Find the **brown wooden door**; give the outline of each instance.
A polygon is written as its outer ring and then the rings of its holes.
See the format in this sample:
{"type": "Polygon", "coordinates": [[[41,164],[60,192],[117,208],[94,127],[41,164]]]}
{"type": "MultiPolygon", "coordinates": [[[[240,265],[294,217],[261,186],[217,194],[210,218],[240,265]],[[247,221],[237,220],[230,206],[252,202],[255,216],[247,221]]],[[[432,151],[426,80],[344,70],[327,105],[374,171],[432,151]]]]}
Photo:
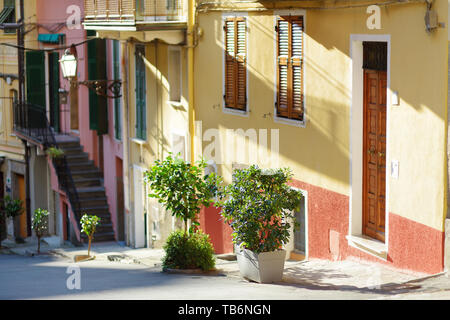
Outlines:
{"type": "Polygon", "coordinates": [[[19,227],[20,225],[19,233],[20,237],[24,239],[28,237],[27,226],[26,204],[25,180],[25,179],[23,175],[17,175],[17,179],[19,195],[19,199],[21,200],[23,204],[23,208],[24,208],[22,213],[19,217],[19,227]]]}
{"type": "Polygon", "coordinates": [[[363,161],[364,165],[363,170],[363,234],[384,242],[385,240],[385,199],[386,177],[386,102],[387,76],[385,71],[367,70],[364,70],[364,132],[363,161]]]}

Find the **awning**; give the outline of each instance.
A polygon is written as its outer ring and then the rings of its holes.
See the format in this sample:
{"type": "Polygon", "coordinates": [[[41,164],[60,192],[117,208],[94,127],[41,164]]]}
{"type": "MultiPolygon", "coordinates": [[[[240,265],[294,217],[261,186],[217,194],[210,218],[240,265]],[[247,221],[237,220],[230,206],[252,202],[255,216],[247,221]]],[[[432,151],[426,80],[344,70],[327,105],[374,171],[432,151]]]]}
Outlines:
{"type": "Polygon", "coordinates": [[[38,41],[45,43],[48,43],[57,44],[61,43],[60,39],[65,35],[60,33],[59,33],[57,34],[39,34],[38,37],[38,41]]]}
{"type": "Polygon", "coordinates": [[[0,13],[0,24],[1,24],[5,23],[14,11],[14,8],[12,7],[4,7],[2,11],[0,13]]]}

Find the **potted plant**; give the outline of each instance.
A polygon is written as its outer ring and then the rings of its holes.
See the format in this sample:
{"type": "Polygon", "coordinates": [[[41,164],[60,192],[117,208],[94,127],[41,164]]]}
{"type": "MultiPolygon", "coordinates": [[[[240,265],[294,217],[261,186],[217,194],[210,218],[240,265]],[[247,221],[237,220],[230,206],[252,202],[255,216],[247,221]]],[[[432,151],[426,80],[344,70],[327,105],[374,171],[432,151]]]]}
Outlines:
{"type": "MultiPolygon", "coordinates": [[[[3,218],[6,224],[6,220],[10,218],[12,219],[22,214],[23,212],[23,202],[19,199],[13,199],[8,195],[2,199],[0,207],[0,214],[3,218]]],[[[0,249],[1,247],[1,239],[0,237],[0,249]]]]}
{"type": "Polygon", "coordinates": [[[215,264],[213,256],[214,251],[207,235],[198,230],[197,216],[202,206],[208,206],[212,204],[217,188],[220,184],[220,178],[214,174],[204,175],[205,161],[201,160],[195,164],[191,164],[178,157],[173,157],[171,153],[164,161],[156,160],[153,166],[144,173],[144,178],[150,189],[149,197],[157,198],[160,203],[177,218],[181,219],[184,223],[184,232],[176,231],[170,235],[164,247],[166,255],[163,259],[163,270],[174,269],[194,269],[199,268],[206,271],[214,268],[215,264]],[[188,229],[189,220],[192,226],[188,229]]]}
{"type": "Polygon", "coordinates": [[[101,219],[97,216],[84,214],[80,220],[82,232],[83,232],[87,235],[88,239],[88,252],[87,256],[85,255],[81,255],[75,256],[75,260],[76,262],[84,260],[90,260],[95,259],[95,256],[93,257],[90,256],[90,252],[91,244],[96,228],[100,223],[101,219]]]}
{"type": "Polygon", "coordinates": [[[233,174],[233,182],[225,188],[226,199],[221,202],[222,208],[222,215],[233,230],[232,237],[236,247],[236,253],[241,275],[251,280],[262,283],[267,283],[281,281],[284,267],[286,252],[282,247],[290,240],[290,230],[292,223],[297,224],[294,219],[293,211],[299,207],[303,196],[301,192],[290,188],[287,184],[292,176],[290,169],[279,169],[263,170],[254,165],[247,169],[235,170],[233,174]]]}
{"type": "Polygon", "coordinates": [[[64,151],[62,149],[55,147],[49,147],[46,152],[48,156],[49,156],[53,159],[57,159],[62,157],[64,155],[64,151]]]}
{"type": "Polygon", "coordinates": [[[40,254],[40,240],[47,228],[47,219],[46,219],[49,214],[50,213],[46,210],[39,208],[34,211],[34,214],[32,220],[32,228],[35,232],[38,241],[37,254],[40,254]]]}

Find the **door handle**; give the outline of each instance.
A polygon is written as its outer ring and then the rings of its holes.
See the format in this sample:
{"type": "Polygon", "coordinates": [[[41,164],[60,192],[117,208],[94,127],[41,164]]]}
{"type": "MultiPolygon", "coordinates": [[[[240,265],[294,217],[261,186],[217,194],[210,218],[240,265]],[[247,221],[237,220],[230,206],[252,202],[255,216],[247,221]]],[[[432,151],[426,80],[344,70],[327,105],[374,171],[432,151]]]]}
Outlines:
{"type": "Polygon", "coordinates": [[[384,157],[385,155],[385,153],[381,152],[380,152],[377,154],[381,157],[384,157]]]}

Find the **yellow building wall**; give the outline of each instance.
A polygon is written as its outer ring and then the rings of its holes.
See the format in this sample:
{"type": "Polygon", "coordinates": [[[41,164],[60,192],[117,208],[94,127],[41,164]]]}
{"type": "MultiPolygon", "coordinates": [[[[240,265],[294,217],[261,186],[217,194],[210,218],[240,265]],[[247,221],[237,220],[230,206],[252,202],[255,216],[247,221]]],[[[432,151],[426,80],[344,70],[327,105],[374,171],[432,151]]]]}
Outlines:
{"type": "MultiPolygon", "coordinates": [[[[366,25],[367,17],[366,8],[330,10],[306,10],[305,45],[305,66],[306,126],[300,127],[274,122],[275,66],[276,49],[273,12],[248,12],[248,89],[247,94],[250,111],[247,116],[231,115],[223,112],[223,46],[222,12],[199,13],[198,21],[203,33],[195,52],[195,78],[196,120],[202,121],[203,133],[212,128],[219,129],[221,137],[226,137],[226,129],[279,129],[279,167],[289,167],[293,170],[295,179],[350,197],[350,123],[352,88],[352,63],[350,55],[350,38],[351,34],[390,35],[390,90],[399,92],[400,106],[388,106],[388,141],[387,150],[390,157],[387,161],[388,207],[390,212],[443,231],[443,217],[445,213],[446,173],[446,145],[447,47],[447,26],[430,34],[426,33],[424,21],[425,4],[408,4],[383,7],[381,11],[381,30],[369,30],[366,25]],[[390,159],[397,159],[400,165],[399,180],[390,178],[390,159]]],[[[239,155],[232,155],[229,144],[222,147],[222,156],[232,158],[218,168],[227,183],[231,181],[232,163],[239,155]]],[[[434,5],[442,22],[447,21],[448,1],[438,0],[434,5]]],[[[257,162],[262,162],[269,153],[262,150],[262,155],[257,162]]],[[[202,151],[212,142],[203,141],[202,151]]]]}
{"type": "MultiPolygon", "coordinates": [[[[180,106],[174,106],[169,103],[169,98],[170,86],[168,76],[168,55],[169,45],[162,42],[153,42],[145,45],[146,61],[146,112],[147,134],[146,142],[142,146],[142,153],[140,144],[136,143],[131,143],[131,163],[140,163],[146,167],[150,167],[156,159],[162,159],[168,155],[172,150],[172,132],[176,131],[188,135],[187,100],[186,96],[187,90],[186,82],[182,81],[182,97],[180,106]]],[[[135,44],[130,45],[130,58],[130,73],[129,81],[131,90],[129,91],[130,111],[129,117],[130,125],[130,138],[136,137],[135,126],[136,117],[135,98],[135,62],[134,58],[135,44]]],[[[181,59],[182,63],[181,70],[186,70],[186,53],[184,49],[181,49],[181,59]]],[[[180,78],[185,79],[184,71],[180,78]]]]}
{"type": "MultiPolygon", "coordinates": [[[[18,80],[14,79],[9,85],[6,81],[6,79],[0,78],[0,156],[4,156],[10,159],[19,160],[23,160],[23,145],[21,141],[14,136],[13,131],[13,123],[12,100],[7,98],[13,97],[13,90],[18,91],[18,80]]],[[[0,73],[18,75],[18,50],[12,47],[0,45],[0,73]]],[[[35,15],[36,9],[36,5],[35,1],[26,1],[24,11],[26,18],[26,23],[33,24],[36,19],[35,15]]],[[[17,33],[6,33],[0,29],[0,43],[7,43],[17,45],[17,33]]],[[[30,31],[25,37],[25,46],[34,48],[36,45],[36,41],[28,41],[36,38],[36,31],[30,31]]],[[[16,0],[16,19],[20,18],[19,7],[19,1],[16,0]]],[[[0,4],[0,10],[3,9],[3,0],[0,4]]]]}

